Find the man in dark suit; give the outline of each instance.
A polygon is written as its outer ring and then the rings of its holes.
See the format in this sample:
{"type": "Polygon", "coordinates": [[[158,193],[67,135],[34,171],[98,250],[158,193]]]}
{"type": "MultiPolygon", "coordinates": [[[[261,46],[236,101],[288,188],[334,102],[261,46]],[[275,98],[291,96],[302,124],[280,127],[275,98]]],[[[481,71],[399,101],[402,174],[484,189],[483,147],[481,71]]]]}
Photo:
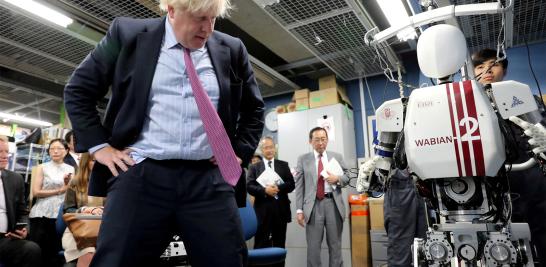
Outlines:
{"type": "Polygon", "coordinates": [[[342,156],[337,153],[326,150],[328,142],[328,135],[326,129],[319,127],[315,127],[309,133],[309,144],[313,147],[313,151],[302,155],[298,158],[295,177],[297,218],[298,224],[306,227],[307,253],[307,267],[321,267],[321,246],[325,229],[327,238],[326,239],[329,251],[329,267],[343,267],[341,252],[341,237],[343,226],[343,222],[346,216],[345,201],[342,196],[341,187],[346,186],[349,182],[342,156]],[[328,172],[328,178],[324,177],[321,173],[332,159],[336,159],[345,173],[339,176],[328,172]]]}
{"type": "Polygon", "coordinates": [[[79,158],[80,157],[79,153],[75,153],[75,140],[74,136],[73,131],[69,131],[65,136],[64,140],[68,143],[69,150],[64,159],[64,163],[65,163],[75,168],[74,169],[74,170],[78,170],[79,158]]]}
{"type": "MultiPolygon", "coordinates": [[[[252,165],[249,168],[247,179],[247,187],[249,194],[255,197],[254,207],[258,220],[258,226],[255,238],[254,248],[277,247],[285,247],[287,224],[291,221],[290,202],[287,195],[294,190],[295,186],[294,180],[287,162],[281,160],[275,159],[276,148],[272,137],[264,137],[260,142],[260,148],[263,156],[263,160],[252,165]],[[281,177],[283,183],[271,184],[265,187],[256,181],[267,168],[271,169],[281,177]]],[[[283,262],[274,266],[284,266],[283,262]]]]}
{"type": "MultiPolygon", "coordinates": [[[[107,201],[92,266],[156,266],[159,257],[175,233],[181,235],[192,266],[242,266],[247,256],[233,187],[242,173],[240,164],[247,164],[256,148],[263,129],[263,103],[245,47],[239,39],[213,30],[216,17],[225,17],[231,6],[228,0],[161,0],[160,7],[168,16],[157,19],[140,19],[119,18],[114,20],[106,36],[74,72],[65,89],[65,104],[77,138],[76,151],[93,153],[97,163],[92,172],[89,190],[89,195],[107,195],[107,201]],[[111,87],[110,101],[102,125],[96,109],[97,102],[105,96],[111,87]]],[[[239,184],[245,185],[244,179],[240,179],[239,184]]]]}
{"type": "Polygon", "coordinates": [[[7,139],[0,136],[0,239],[0,263],[7,264],[7,266],[20,266],[25,267],[36,266],[40,266],[41,252],[40,248],[35,242],[24,240],[27,236],[27,229],[26,225],[18,227],[17,223],[24,224],[28,224],[28,211],[25,204],[24,181],[22,176],[13,172],[7,170],[9,150],[7,139]]]}

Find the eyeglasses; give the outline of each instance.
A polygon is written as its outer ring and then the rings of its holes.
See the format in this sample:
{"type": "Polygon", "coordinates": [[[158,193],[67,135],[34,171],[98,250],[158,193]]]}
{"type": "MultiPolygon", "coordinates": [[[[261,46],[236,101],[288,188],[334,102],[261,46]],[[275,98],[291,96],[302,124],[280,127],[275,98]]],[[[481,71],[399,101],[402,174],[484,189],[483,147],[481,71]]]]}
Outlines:
{"type": "Polygon", "coordinates": [[[316,138],[312,139],[312,142],[317,143],[322,143],[320,142],[325,143],[329,140],[326,138],[316,138]]]}

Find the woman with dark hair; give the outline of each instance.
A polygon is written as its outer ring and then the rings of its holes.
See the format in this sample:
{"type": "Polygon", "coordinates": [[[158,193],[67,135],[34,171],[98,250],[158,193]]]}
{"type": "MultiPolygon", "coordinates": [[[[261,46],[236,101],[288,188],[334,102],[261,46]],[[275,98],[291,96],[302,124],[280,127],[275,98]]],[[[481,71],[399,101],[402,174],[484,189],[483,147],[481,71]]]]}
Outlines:
{"type": "MultiPolygon", "coordinates": [[[[101,215],[103,211],[103,198],[98,197],[94,198],[88,195],[88,187],[89,177],[94,164],[94,158],[88,153],[82,153],[80,160],[78,170],[74,178],[70,181],[68,189],[65,196],[64,207],[64,213],[83,213],[97,215],[101,215]]],[[[77,260],[77,267],[88,267],[95,252],[95,247],[90,247],[79,250],[76,245],[76,241],[68,228],[64,232],[62,239],[62,245],[64,249],[64,255],[67,262],[77,260]]]]}
{"type": "Polygon", "coordinates": [[[30,221],[30,229],[29,238],[40,246],[42,250],[42,266],[58,266],[58,252],[60,249],[60,240],[56,232],[55,223],[60,207],[64,200],[64,195],[68,188],[69,181],[74,171],[73,167],[63,162],[65,156],[68,150],[68,144],[62,139],[54,139],[49,143],[48,151],[51,161],[39,165],[36,170],[31,187],[32,194],[36,201],[31,210],[29,215],[30,221]]]}

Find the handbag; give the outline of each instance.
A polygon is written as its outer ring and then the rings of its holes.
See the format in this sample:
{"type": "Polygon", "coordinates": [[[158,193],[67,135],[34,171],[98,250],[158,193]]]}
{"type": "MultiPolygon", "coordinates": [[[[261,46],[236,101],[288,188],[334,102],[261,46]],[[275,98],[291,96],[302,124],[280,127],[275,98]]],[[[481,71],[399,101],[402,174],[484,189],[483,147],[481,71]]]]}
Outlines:
{"type": "Polygon", "coordinates": [[[77,218],[77,215],[82,215],[79,213],[65,213],[63,216],[63,220],[66,222],[67,226],[71,232],[74,237],[78,249],[81,250],[88,247],[95,247],[101,222],[101,220],[95,219],[83,219],[77,218]]]}

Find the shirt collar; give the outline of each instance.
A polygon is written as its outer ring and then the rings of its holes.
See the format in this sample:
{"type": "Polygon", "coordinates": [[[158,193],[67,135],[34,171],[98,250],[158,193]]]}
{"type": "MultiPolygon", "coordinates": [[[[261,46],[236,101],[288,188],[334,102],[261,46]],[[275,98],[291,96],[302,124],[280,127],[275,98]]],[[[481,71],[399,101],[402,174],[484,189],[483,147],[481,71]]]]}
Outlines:
{"type": "Polygon", "coordinates": [[[266,162],[271,161],[273,165],[274,163],[274,158],[270,160],[269,160],[264,157],[262,157],[262,160],[266,166],[268,163],[266,162]]]}
{"type": "MultiPolygon", "coordinates": [[[[315,150],[313,150],[314,154],[314,158],[317,159],[318,159],[319,153],[315,150]]],[[[325,159],[327,159],[327,154],[325,150],[322,154],[322,157],[325,159]]]]}
{"type": "MultiPolygon", "coordinates": [[[[166,18],[165,21],[165,35],[164,46],[168,49],[179,46],[178,47],[182,48],[183,46],[177,42],[172,26],[170,23],[168,18],[166,18]]],[[[202,52],[205,51],[206,45],[204,47],[197,49],[191,49],[190,48],[191,52],[198,51],[202,52]]]]}

